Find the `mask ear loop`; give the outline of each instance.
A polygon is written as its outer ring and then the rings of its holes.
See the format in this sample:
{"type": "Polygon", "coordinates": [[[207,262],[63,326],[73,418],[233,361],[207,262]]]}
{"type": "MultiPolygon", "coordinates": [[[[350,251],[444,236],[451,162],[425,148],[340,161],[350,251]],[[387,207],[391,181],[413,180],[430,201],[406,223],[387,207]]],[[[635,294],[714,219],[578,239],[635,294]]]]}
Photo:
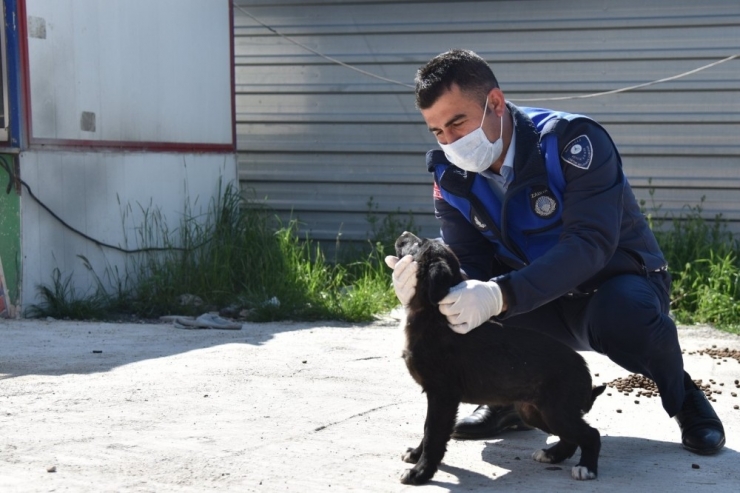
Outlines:
{"type": "Polygon", "coordinates": [[[483,127],[482,126],[486,115],[488,104],[487,98],[484,104],[484,111],[482,119],[480,124],[479,127],[483,127]]]}
{"type": "MultiPolygon", "coordinates": [[[[480,126],[481,129],[485,118],[488,105],[488,102],[486,98],[486,101],[484,105],[484,111],[480,126]]],[[[503,113],[500,120],[500,134],[499,139],[502,139],[503,135],[503,113]]]]}

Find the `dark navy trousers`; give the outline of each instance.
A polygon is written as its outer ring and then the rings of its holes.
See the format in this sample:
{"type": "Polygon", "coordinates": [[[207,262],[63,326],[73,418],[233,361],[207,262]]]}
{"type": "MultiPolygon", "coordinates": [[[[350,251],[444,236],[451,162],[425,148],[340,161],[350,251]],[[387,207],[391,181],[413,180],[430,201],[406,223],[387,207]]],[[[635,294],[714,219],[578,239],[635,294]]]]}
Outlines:
{"type": "Polygon", "coordinates": [[[675,324],[668,314],[669,307],[670,275],[666,272],[655,272],[647,275],[627,274],[614,277],[606,281],[593,294],[578,296],[564,296],[527,313],[514,316],[500,321],[506,326],[531,329],[548,335],[579,351],[592,350],[605,355],[614,362],[628,371],[646,376],[653,380],[659,389],[663,407],[671,417],[679,412],[685,396],[683,361],[675,324]]]}

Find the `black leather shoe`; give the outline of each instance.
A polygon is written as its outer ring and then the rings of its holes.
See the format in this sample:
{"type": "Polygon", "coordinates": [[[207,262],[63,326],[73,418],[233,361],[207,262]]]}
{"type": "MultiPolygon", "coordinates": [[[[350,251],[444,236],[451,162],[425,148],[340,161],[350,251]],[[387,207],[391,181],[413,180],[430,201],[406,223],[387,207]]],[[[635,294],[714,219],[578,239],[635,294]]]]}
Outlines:
{"type": "Polygon", "coordinates": [[[471,415],[457,421],[453,429],[452,438],[472,440],[490,438],[495,436],[507,430],[513,430],[518,431],[531,430],[532,428],[523,422],[513,406],[495,407],[491,407],[484,405],[480,405],[471,415]]]}
{"type": "Polygon", "coordinates": [[[684,448],[694,453],[702,455],[711,455],[717,453],[725,444],[725,433],[722,424],[702,390],[686,390],[686,395],[681,409],[675,418],[679,425],[682,435],[682,444],[684,448]]]}

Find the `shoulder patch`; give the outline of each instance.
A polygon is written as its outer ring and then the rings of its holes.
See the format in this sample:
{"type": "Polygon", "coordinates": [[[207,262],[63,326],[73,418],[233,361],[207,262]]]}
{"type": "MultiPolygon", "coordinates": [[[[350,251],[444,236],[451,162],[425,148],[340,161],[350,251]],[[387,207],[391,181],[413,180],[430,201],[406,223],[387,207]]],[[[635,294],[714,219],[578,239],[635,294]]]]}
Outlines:
{"type": "Polygon", "coordinates": [[[584,134],[574,139],[566,145],[561,154],[561,159],[566,162],[578,168],[585,169],[589,169],[593,155],[593,150],[591,142],[587,135],[584,134]]]}

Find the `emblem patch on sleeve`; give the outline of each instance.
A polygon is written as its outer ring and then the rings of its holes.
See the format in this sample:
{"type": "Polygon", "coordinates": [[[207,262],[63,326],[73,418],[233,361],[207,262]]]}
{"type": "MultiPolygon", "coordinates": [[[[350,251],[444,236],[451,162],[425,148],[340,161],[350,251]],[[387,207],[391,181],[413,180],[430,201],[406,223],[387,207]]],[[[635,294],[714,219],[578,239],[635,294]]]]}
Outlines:
{"type": "Polygon", "coordinates": [[[584,134],[574,139],[566,145],[561,154],[561,159],[566,162],[578,168],[584,169],[588,169],[591,163],[593,155],[593,150],[590,139],[584,134]]]}

